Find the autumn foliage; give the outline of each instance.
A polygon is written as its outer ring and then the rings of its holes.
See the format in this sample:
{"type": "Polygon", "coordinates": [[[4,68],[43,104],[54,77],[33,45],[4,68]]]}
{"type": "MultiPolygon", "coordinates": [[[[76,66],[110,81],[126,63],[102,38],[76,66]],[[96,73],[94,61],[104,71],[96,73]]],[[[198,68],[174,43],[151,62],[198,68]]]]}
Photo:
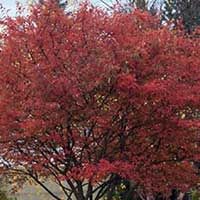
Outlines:
{"type": "Polygon", "coordinates": [[[103,195],[112,191],[113,187],[119,183],[119,179],[129,180],[137,188],[148,194],[153,194],[157,192],[169,192],[173,187],[184,191],[196,185],[199,181],[197,169],[194,164],[199,160],[199,137],[200,121],[199,117],[200,95],[200,39],[188,38],[180,31],[172,32],[168,27],[160,26],[158,19],[138,10],[131,13],[105,13],[101,10],[84,5],[74,14],[68,15],[51,3],[46,2],[45,6],[33,6],[30,15],[18,17],[14,19],[6,18],[1,22],[5,27],[1,34],[0,71],[0,152],[2,164],[6,170],[17,170],[29,175],[47,190],[40,180],[41,176],[53,177],[63,190],[69,200],[73,194],[78,200],[92,199],[93,194],[97,200],[103,195]],[[65,189],[63,182],[67,183],[69,187],[65,189]]]}

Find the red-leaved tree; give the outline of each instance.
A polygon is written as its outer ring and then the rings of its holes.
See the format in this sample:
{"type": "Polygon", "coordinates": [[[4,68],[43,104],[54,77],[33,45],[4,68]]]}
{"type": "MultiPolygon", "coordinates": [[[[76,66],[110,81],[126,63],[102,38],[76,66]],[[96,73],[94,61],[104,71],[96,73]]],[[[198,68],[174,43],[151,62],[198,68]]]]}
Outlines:
{"type": "Polygon", "coordinates": [[[159,25],[159,21],[144,12],[136,11],[132,13],[107,13],[86,5],[81,7],[77,12],[71,15],[67,15],[49,0],[42,6],[34,6],[29,15],[13,18],[7,18],[1,21],[4,28],[1,32],[0,64],[0,153],[3,169],[23,173],[31,177],[56,199],[61,200],[59,196],[55,194],[41,181],[40,177],[51,177],[56,182],[66,195],[66,199],[70,200],[74,197],[78,200],[97,200],[104,196],[111,197],[116,187],[124,180],[129,180],[133,188],[149,195],[158,192],[169,192],[173,187],[184,191],[198,183],[198,172],[194,165],[199,159],[199,137],[200,121],[198,117],[200,105],[200,43],[198,39],[187,38],[180,32],[174,32],[165,27],[159,25]]]}

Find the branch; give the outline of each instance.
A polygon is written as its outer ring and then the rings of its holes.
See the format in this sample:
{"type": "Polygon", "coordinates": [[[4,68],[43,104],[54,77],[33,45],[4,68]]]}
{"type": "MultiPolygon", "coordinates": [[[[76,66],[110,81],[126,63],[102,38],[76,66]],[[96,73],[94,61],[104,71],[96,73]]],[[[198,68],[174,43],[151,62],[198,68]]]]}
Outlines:
{"type": "Polygon", "coordinates": [[[55,199],[58,200],[63,200],[57,196],[52,192],[51,191],[51,190],[46,187],[42,182],[29,171],[28,175],[33,179],[46,191],[55,199]]]}

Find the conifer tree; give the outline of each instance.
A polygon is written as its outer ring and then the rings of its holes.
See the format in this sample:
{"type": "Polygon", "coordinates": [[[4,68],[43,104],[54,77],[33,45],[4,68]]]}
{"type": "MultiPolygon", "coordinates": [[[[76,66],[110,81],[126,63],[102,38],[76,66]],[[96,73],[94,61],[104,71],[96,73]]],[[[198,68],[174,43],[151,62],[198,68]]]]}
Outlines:
{"type": "Polygon", "coordinates": [[[196,26],[200,25],[200,1],[196,0],[166,0],[164,1],[163,10],[163,19],[166,21],[172,21],[176,27],[178,21],[181,20],[187,33],[191,33],[195,28],[196,26]]]}

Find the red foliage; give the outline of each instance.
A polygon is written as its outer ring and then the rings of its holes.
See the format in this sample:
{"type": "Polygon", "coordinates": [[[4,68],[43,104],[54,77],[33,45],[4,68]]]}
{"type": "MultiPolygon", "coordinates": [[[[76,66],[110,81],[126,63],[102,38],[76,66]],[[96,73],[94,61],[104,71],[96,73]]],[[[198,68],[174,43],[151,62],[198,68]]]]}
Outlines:
{"type": "MultiPolygon", "coordinates": [[[[100,10],[84,6],[76,13],[72,15],[67,15],[52,4],[47,3],[45,7],[34,7],[29,16],[6,20],[2,22],[6,27],[6,31],[1,34],[2,42],[0,56],[0,128],[1,156],[10,163],[9,167],[17,169],[22,165],[32,177],[36,173],[47,176],[52,175],[62,180],[81,182],[87,182],[95,184],[113,178],[113,174],[132,181],[148,192],[167,191],[175,187],[184,190],[196,184],[199,180],[193,163],[199,158],[199,125],[200,121],[198,117],[200,102],[200,43],[198,39],[186,38],[183,34],[171,32],[167,27],[159,26],[157,20],[146,13],[137,11],[128,14],[122,13],[107,14],[100,10]]],[[[75,191],[75,197],[81,198],[75,191]]]]}

